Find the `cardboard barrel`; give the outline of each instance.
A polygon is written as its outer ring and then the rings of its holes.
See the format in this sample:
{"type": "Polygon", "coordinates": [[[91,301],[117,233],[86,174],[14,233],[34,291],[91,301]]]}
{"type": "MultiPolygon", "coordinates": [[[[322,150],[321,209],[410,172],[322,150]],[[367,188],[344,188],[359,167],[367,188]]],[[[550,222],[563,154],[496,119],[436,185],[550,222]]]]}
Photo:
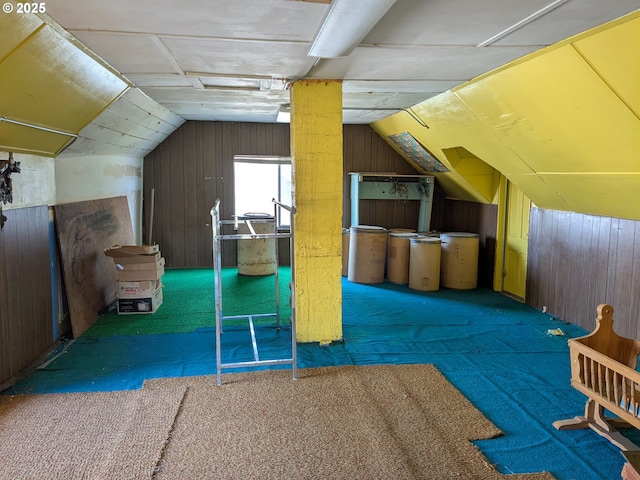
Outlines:
{"type": "Polygon", "coordinates": [[[410,239],[417,236],[417,233],[403,232],[398,232],[390,231],[388,235],[387,264],[387,280],[392,283],[399,284],[407,284],[409,280],[410,239]]]}
{"type": "Polygon", "coordinates": [[[441,256],[441,239],[433,236],[417,236],[410,239],[409,289],[423,291],[435,291],[439,290],[440,282],[441,256]]]}
{"type": "Polygon", "coordinates": [[[350,233],[350,229],[343,228],[342,231],[342,276],[346,277],[348,275],[349,253],[350,233]]]}
{"type": "Polygon", "coordinates": [[[360,226],[352,226],[350,230],[348,274],[348,280],[355,283],[368,284],[376,284],[383,283],[386,260],[387,248],[387,231],[384,227],[358,225],[360,226]]]}
{"type": "Polygon", "coordinates": [[[479,248],[479,235],[474,233],[458,232],[452,232],[448,233],[441,233],[440,237],[442,241],[441,278],[441,283],[443,287],[455,289],[473,289],[477,287],[479,248]]]}
{"type": "MultiPolygon", "coordinates": [[[[250,276],[262,276],[275,274],[277,266],[276,259],[276,238],[264,238],[262,239],[239,239],[237,242],[237,258],[238,274],[250,276]]],[[[256,234],[276,234],[275,218],[271,215],[263,213],[247,213],[238,217],[238,234],[252,234],[245,220],[249,221],[256,234]]]]}

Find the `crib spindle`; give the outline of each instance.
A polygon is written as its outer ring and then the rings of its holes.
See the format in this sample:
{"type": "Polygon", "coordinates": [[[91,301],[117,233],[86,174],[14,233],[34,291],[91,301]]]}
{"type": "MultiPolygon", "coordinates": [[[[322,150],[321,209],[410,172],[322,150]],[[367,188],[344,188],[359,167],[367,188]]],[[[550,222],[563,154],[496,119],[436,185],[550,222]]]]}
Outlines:
{"type": "Polygon", "coordinates": [[[594,331],[589,335],[569,340],[571,367],[571,385],[588,397],[583,415],[569,419],[554,421],[554,426],[559,430],[583,428],[591,428],[623,450],[638,450],[638,446],[616,431],[626,425],[640,429],[640,373],[636,369],[640,352],[640,340],[621,337],[613,331],[613,306],[602,304],[597,307],[598,314],[594,331]],[[606,411],[613,413],[617,418],[604,417],[606,411]]]}
{"type": "Polygon", "coordinates": [[[630,406],[631,400],[629,390],[629,380],[624,377],[623,376],[622,385],[622,397],[623,409],[627,410],[628,411],[630,406]]]}
{"type": "Polygon", "coordinates": [[[588,361],[588,357],[584,355],[579,355],[582,360],[582,375],[581,382],[584,386],[589,387],[589,376],[588,361]]]}
{"type": "Polygon", "coordinates": [[[598,393],[603,396],[607,395],[606,389],[606,385],[604,384],[603,377],[603,370],[604,368],[606,372],[606,367],[605,367],[601,364],[598,363],[597,366],[598,388],[598,393]]]}

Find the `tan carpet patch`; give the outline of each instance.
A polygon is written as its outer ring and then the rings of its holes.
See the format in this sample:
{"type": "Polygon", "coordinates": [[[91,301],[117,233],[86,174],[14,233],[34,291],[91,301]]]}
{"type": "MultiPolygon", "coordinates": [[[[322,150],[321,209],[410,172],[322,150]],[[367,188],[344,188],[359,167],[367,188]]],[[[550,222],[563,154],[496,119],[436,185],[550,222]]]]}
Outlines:
{"type": "MultiPolygon", "coordinates": [[[[215,386],[215,377],[198,377],[178,381],[188,381],[189,388],[169,443],[156,475],[158,479],[216,478],[259,479],[500,479],[505,477],[497,472],[469,440],[496,437],[502,433],[490,422],[431,365],[406,365],[400,366],[336,367],[301,370],[297,381],[292,381],[290,371],[271,371],[225,375],[222,387],[215,386]]],[[[550,474],[508,477],[511,478],[553,478],[550,474]]],[[[171,386],[176,380],[166,379],[148,383],[171,386]]]]}
{"type": "Polygon", "coordinates": [[[216,387],[215,376],[187,377],[147,381],[139,391],[9,396],[0,397],[0,479],[179,479],[395,479],[553,479],[549,473],[504,476],[496,472],[470,440],[496,437],[502,434],[431,365],[406,365],[402,366],[333,367],[299,370],[299,380],[293,381],[289,370],[267,371],[224,375],[224,385],[216,387]]]}

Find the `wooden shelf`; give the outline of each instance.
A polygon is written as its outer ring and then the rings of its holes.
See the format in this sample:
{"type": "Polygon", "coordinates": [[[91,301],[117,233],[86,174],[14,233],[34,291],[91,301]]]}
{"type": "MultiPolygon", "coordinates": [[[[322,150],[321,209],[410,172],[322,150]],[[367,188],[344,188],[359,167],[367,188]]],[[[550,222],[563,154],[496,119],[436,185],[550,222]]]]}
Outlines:
{"type": "Polygon", "coordinates": [[[351,180],[351,226],[359,225],[359,201],[373,199],[396,200],[415,200],[420,201],[420,208],[417,223],[417,229],[420,233],[429,231],[433,197],[434,175],[401,175],[393,173],[379,172],[350,172],[351,180]]]}

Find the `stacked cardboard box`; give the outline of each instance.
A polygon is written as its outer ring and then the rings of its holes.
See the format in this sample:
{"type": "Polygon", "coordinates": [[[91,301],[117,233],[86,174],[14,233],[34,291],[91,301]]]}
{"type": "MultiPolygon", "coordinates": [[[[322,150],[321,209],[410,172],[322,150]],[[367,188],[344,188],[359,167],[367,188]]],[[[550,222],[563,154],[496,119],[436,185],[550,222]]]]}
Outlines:
{"type": "Polygon", "coordinates": [[[106,249],[105,254],[113,258],[118,277],[117,288],[117,310],[119,314],[152,313],[156,311],[162,303],[162,277],[164,273],[165,260],[162,256],[158,245],[143,245],[141,246],[114,246],[106,249]]]}

